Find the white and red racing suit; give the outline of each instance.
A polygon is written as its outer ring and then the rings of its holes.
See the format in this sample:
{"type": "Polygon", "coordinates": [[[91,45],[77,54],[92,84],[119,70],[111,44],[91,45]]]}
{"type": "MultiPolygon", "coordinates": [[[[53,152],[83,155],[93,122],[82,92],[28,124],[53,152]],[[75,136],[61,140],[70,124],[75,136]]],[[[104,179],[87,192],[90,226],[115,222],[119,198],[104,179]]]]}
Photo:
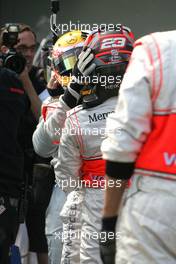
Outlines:
{"type": "MultiPolygon", "coordinates": [[[[61,223],[59,214],[65,200],[66,195],[68,195],[67,202],[71,200],[75,202],[72,206],[72,210],[71,214],[74,215],[74,210],[75,206],[81,207],[77,205],[77,202],[73,196],[71,191],[75,190],[75,186],[70,188],[64,185],[64,177],[62,183],[62,179],[54,189],[52,195],[46,214],[46,234],[48,243],[49,251],[49,259],[52,264],[60,263],[61,255],[61,246],[60,239],[64,240],[63,249],[66,256],[69,256],[70,264],[74,264],[79,263],[79,257],[80,243],[74,243],[70,242],[70,238],[66,236],[68,228],[68,225],[63,224],[64,233],[62,232],[61,223]]],[[[33,136],[33,142],[35,150],[38,154],[47,157],[52,155],[53,157],[51,163],[54,167],[55,175],[58,170],[57,164],[58,158],[58,148],[60,144],[60,140],[61,134],[65,132],[64,125],[67,114],[66,112],[71,109],[65,104],[61,96],[60,96],[59,100],[54,100],[51,98],[43,104],[42,111],[43,118],[40,119],[40,122],[33,136]]],[[[79,233],[80,227],[80,218],[72,220],[73,224],[69,225],[69,231],[74,227],[75,232],[79,233]]],[[[65,167],[65,161],[61,164],[65,167]]],[[[77,213],[80,212],[77,208],[77,213]]],[[[80,198],[78,202],[80,205],[80,198]]]]}
{"type": "Polygon", "coordinates": [[[176,194],[175,190],[176,186],[176,138],[175,134],[176,126],[176,76],[175,78],[176,66],[175,54],[176,46],[176,31],[168,31],[170,32],[155,33],[144,37],[138,40],[135,44],[130,63],[121,85],[118,102],[115,113],[110,116],[107,121],[107,127],[111,129],[107,139],[105,139],[102,145],[103,156],[106,160],[114,162],[118,178],[118,170],[121,163],[135,163],[134,175],[131,189],[129,189],[126,202],[121,215],[118,228],[123,235],[117,244],[116,264],[125,264],[129,263],[134,264],[166,264],[164,263],[172,264],[176,263],[176,253],[175,249],[176,239],[175,217],[176,213],[176,194]],[[120,134],[114,133],[117,128],[121,130],[120,134]]]}
{"type": "MultiPolygon", "coordinates": [[[[54,167],[57,162],[59,142],[63,125],[66,117],[66,111],[70,109],[63,101],[62,98],[63,97],[57,98],[48,97],[42,105],[42,115],[39,123],[33,135],[33,143],[35,151],[41,156],[46,157],[53,156],[51,163],[54,167]],[[55,130],[57,122],[57,130],[55,130]]],[[[60,212],[63,206],[66,199],[65,192],[57,186],[54,186],[50,202],[46,211],[45,234],[46,234],[48,246],[48,252],[49,262],[52,264],[60,263],[61,259],[62,251],[63,224],[60,216],[60,212]]]]}
{"type": "Polygon", "coordinates": [[[65,242],[61,263],[72,263],[73,259],[77,263],[82,263],[87,264],[94,263],[101,264],[98,239],[99,239],[101,224],[101,211],[103,204],[105,165],[100,149],[102,141],[105,136],[106,128],[105,130],[107,116],[114,111],[117,97],[112,97],[100,105],[90,108],[83,108],[83,106],[78,106],[70,111],[68,113],[64,128],[65,130],[61,137],[58,158],[58,164],[55,166],[56,170],[56,178],[59,185],[63,184],[64,181],[67,186],[68,190],[74,186],[76,189],[68,195],[67,200],[61,213],[62,218],[65,225],[65,238],[65,242]],[[73,243],[77,245],[78,251],[68,254],[69,246],[73,243]]]}

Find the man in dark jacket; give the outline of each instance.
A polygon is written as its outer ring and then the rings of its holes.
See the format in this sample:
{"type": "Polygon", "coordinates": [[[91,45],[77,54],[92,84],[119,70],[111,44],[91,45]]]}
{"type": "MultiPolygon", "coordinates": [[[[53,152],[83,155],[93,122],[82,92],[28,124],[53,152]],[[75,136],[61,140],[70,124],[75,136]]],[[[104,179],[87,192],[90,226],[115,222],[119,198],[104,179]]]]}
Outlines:
{"type": "MultiPolygon", "coordinates": [[[[20,145],[24,155],[24,168],[23,173],[26,187],[28,185],[32,187],[32,193],[41,201],[40,205],[36,200],[32,199],[33,195],[29,198],[28,208],[26,216],[26,222],[29,238],[29,251],[33,251],[37,253],[39,263],[47,264],[47,244],[45,236],[45,211],[50,197],[48,196],[44,201],[44,197],[50,192],[46,189],[52,179],[47,175],[51,172],[49,164],[49,160],[45,160],[35,154],[32,145],[32,135],[38,122],[38,119],[40,115],[41,101],[40,99],[43,95],[46,89],[46,83],[43,76],[42,70],[32,65],[36,49],[36,35],[28,25],[23,24],[19,24],[18,44],[15,45],[16,51],[21,53],[26,58],[26,68],[20,76],[20,78],[24,85],[27,96],[28,103],[30,104],[30,108],[22,119],[18,135],[20,145]],[[43,164],[45,165],[37,169],[37,175],[33,175],[34,164],[43,164]],[[40,183],[38,183],[38,178],[40,178],[40,183]],[[35,181],[35,185],[33,186],[33,181],[35,181]]],[[[0,47],[2,52],[6,52],[7,48],[4,44],[2,40],[3,33],[6,29],[6,27],[1,30],[0,47]]]]}
{"type": "Polygon", "coordinates": [[[18,225],[18,207],[21,190],[21,186],[23,179],[23,167],[24,163],[23,154],[17,139],[19,127],[20,122],[26,111],[29,106],[25,92],[22,84],[14,72],[5,68],[0,67],[0,128],[1,126],[0,133],[0,263],[9,264],[9,256],[10,246],[14,241],[18,225]]]}

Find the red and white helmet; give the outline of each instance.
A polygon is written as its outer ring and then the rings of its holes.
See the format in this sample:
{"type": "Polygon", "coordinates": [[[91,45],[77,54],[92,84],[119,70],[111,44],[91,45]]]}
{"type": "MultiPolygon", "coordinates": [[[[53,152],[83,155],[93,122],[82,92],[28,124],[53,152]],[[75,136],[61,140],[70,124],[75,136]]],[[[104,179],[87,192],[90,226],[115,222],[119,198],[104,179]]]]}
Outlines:
{"type": "Polygon", "coordinates": [[[134,39],[134,35],[131,30],[127,27],[120,24],[115,26],[113,31],[107,31],[99,30],[90,34],[86,40],[84,45],[90,48],[94,54],[95,57],[93,62],[97,65],[96,68],[96,72],[102,74],[111,74],[114,72],[124,74],[130,58],[133,48],[134,39]]]}
{"type": "Polygon", "coordinates": [[[98,76],[98,80],[97,84],[90,83],[88,87],[90,91],[89,94],[91,94],[91,98],[84,98],[84,102],[85,101],[89,102],[90,107],[96,104],[99,104],[111,97],[117,96],[123,76],[125,72],[133,49],[134,35],[128,27],[119,24],[114,27],[113,31],[103,31],[102,29],[91,33],[87,38],[84,45],[84,48],[90,48],[94,55],[94,59],[90,62],[96,64],[95,71],[91,74],[93,80],[95,76],[98,76]]]}

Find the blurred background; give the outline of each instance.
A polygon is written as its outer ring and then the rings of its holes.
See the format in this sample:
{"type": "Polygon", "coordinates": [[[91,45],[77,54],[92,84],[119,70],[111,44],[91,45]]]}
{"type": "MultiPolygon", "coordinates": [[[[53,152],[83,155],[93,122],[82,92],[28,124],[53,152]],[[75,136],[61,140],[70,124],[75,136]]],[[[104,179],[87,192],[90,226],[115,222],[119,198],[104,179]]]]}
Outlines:
{"type": "MultiPolygon", "coordinates": [[[[160,0],[149,0],[145,1],[141,0],[68,0],[60,0],[60,11],[58,14],[57,18],[58,23],[68,23],[72,20],[72,23],[91,23],[89,24],[98,23],[96,24],[105,23],[123,23],[129,26],[134,31],[136,38],[150,32],[168,30],[176,28],[176,0],[170,0],[166,1],[160,0]]],[[[49,25],[50,7],[51,5],[49,0],[29,0],[31,1],[23,0],[0,0],[0,23],[1,27],[4,23],[11,22],[23,22],[32,26],[36,32],[39,40],[46,36],[49,32],[49,25]]]]}

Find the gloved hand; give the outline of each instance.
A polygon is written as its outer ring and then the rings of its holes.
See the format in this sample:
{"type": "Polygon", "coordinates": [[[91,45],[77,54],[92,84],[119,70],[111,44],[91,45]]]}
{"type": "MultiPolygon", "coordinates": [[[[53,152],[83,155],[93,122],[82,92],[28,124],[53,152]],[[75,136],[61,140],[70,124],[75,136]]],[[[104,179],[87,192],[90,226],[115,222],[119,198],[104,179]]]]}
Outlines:
{"type": "Polygon", "coordinates": [[[107,238],[105,240],[101,238],[100,238],[99,242],[100,246],[100,254],[103,264],[115,264],[116,241],[115,228],[116,223],[117,219],[117,216],[113,217],[102,218],[102,229],[101,234],[103,233],[106,235],[102,237],[105,238],[103,237],[107,238]]]}
{"type": "MultiPolygon", "coordinates": [[[[104,240],[103,243],[100,239],[100,254],[103,264],[115,264],[115,238],[111,239],[107,238],[105,242],[104,240]]],[[[108,238],[108,231],[106,235],[108,238]]]]}
{"type": "Polygon", "coordinates": [[[92,52],[90,48],[84,47],[83,51],[82,51],[78,57],[78,60],[74,68],[73,73],[74,78],[77,83],[81,84],[85,83],[84,78],[85,77],[90,75],[94,70],[96,66],[96,64],[92,62],[94,58],[94,54],[92,52]]]}
{"type": "Polygon", "coordinates": [[[75,107],[77,104],[80,98],[81,97],[80,92],[84,86],[85,80],[84,81],[85,78],[84,77],[88,76],[92,73],[96,66],[95,63],[92,62],[94,57],[95,56],[91,53],[91,49],[89,48],[84,48],[82,52],[80,54],[78,58],[78,60],[74,67],[72,76],[72,80],[69,85],[64,94],[63,99],[67,105],[71,108],[75,107]]]}
{"type": "Polygon", "coordinates": [[[54,72],[53,71],[50,79],[47,85],[47,90],[51,97],[55,97],[59,96],[64,93],[64,90],[60,83],[58,81],[54,72]]]}

